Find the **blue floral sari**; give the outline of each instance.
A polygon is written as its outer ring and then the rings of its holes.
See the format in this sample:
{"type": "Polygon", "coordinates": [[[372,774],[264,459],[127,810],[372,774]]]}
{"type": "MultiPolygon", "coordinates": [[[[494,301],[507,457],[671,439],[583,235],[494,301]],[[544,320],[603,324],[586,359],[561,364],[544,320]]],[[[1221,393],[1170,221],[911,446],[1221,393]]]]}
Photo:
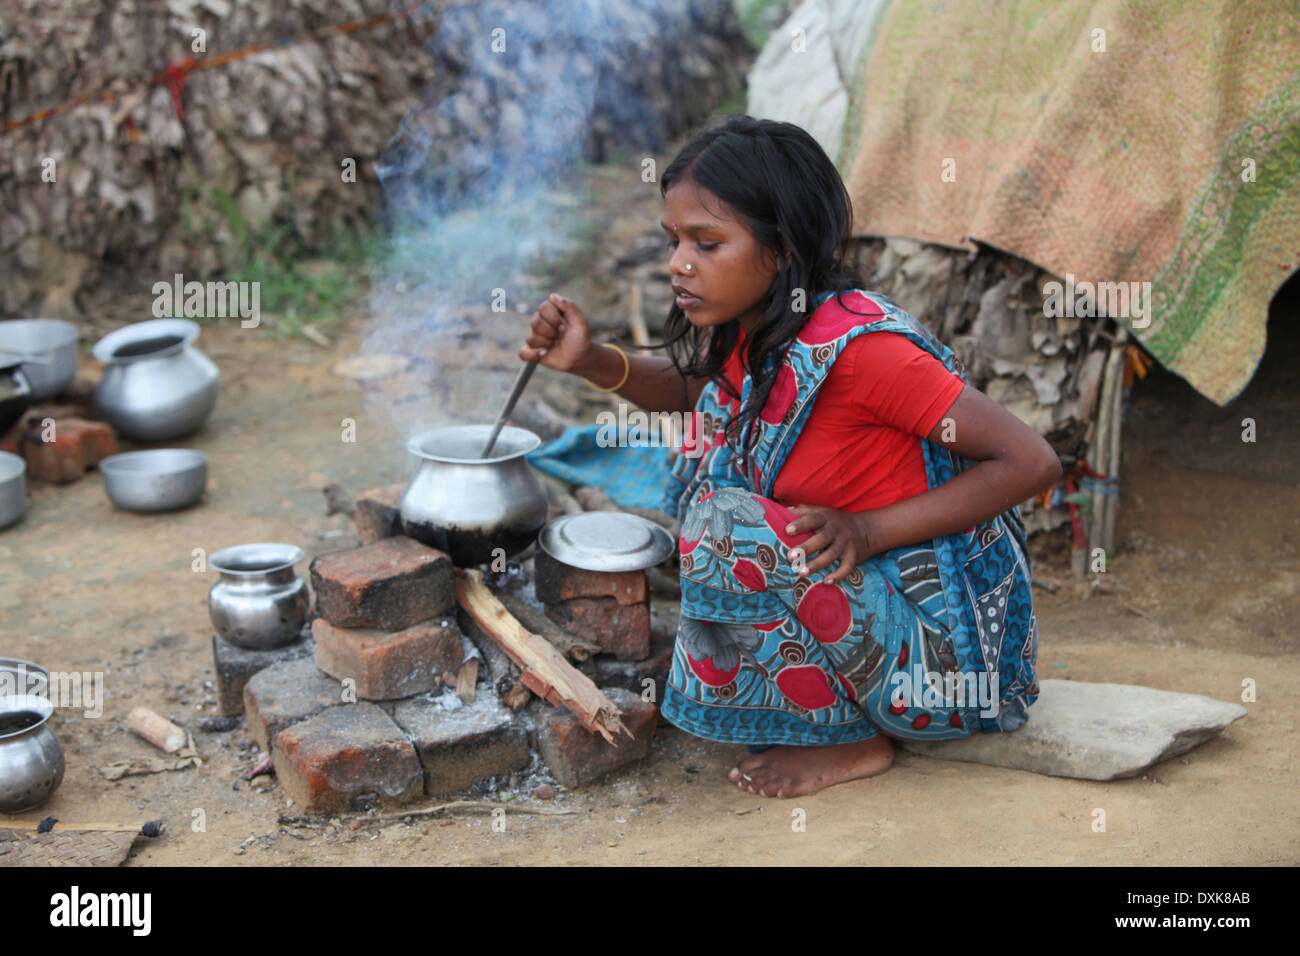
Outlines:
{"type": "MultiPolygon", "coordinates": [[[[1039,693],[1035,675],[1037,636],[1023,523],[1016,508],[962,532],[874,556],[833,584],[823,580],[839,563],[801,577],[786,559],[786,552],[812,535],[785,534],[796,514],[770,498],[778,475],[814,408],[817,394],[839,352],[858,335],[886,331],[904,335],[965,381],[964,371],[952,353],[888,297],[858,290],[841,294],[847,309],[826,293],[775,371],[777,380],[758,420],[752,475],[741,465],[737,449],[724,440],[724,426],[750,396],[753,380],[745,374],[740,404],[709,383],[698,400],[691,432],[673,469],[663,509],[681,519],[681,622],[661,713],[676,726],[705,739],[754,745],[826,745],[864,740],[879,733],[915,739],[943,739],[1017,729],[1039,693]]],[[[972,465],[968,460],[922,438],[928,487],[937,487],[972,465]]]]}

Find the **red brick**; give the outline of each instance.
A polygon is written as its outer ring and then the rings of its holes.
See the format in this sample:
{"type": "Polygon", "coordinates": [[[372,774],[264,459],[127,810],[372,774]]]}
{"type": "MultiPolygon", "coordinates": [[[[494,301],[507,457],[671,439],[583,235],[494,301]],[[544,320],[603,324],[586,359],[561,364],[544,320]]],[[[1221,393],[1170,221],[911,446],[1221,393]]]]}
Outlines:
{"type": "Polygon", "coordinates": [[[336,628],[323,618],[318,618],[311,624],[315,643],[315,665],[339,681],[349,678],[355,680],[357,697],[370,700],[391,700],[426,692],[436,687],[443,672],[456,672],[463,661],[463,647],[459,630],[451,617],[446,628],[437,620],[427,621],[394,633],[369,629],[336,628]]]}
{"type": "Polygon", "coordinates": [[[355,498],[353,518],[357,533],[363,545],[400,534],[400,501],[406,487],[403,483],[363,491],[355,498]]]}
{"type": "Polygon", "coordinates": [[[311,657],[275,664],[260,671],[249,680],[244,689],[244,709],[247,728],[263,752],[271,752],[271,742],[280,731],[296,723],[314,716],[328,707],[344,703],[342,684],[321,672],[311,657]]]}
{"type": "Polygon", "coordinates": [[[417,754],[403,732],[384,711],[372,703],[358,702],[329,708],[315,716],[282,730],[273,740],[272,761],[282,788],[303,813],[328,814],[349,811],[358,801],[394,805],[409,802],[423,794],[423,773],[417,754]]]}
{"type": "Polygon", "coordinates": [[[617,748],[606,742],[602,736],[588,731],[566,710],[539,701],[532,705],[537,725],[537,746],[542,758],[557,781],[567,787],[577,787],[589,783],[612,771],[644,758],[648,754],[658,718],[656,706],[621,688],[604,688],[603,692],[622,712],[622,720],[634,737],[620,736],[617,748]]]}
{"type": "Polygon", "coordinates": [[[424,771],[425,791],[428,796],[440,796],[463,790],[491,777],[501,777],[527,767],[531,760],[526,734],[513,720],[511,713],[503,708],[494,694],[481,687],[473,702],[455,711],[446,711],[437,703],[421,698],[405,701],[396,706],[393,719],[407,733],[414,744],[424,771]]]}
{"type": "Polygon", "coordinates": [[[76,418],[60,418],[54,422],[54,441],[44,443],[39,422],[27,431],[21,442],[29,477],[39,481],[65,483],[77,480],[104,458],[117,453],[118,447],[116,435],[109,424],[76,418]]]}
{"type": "Polygon", "coordinates": [[[449,612],[455,605],[454,572],[448,555],[405,537],[391,537],[351,549],[320,555],[311,562],[310,571],[317,612],[336,627],[396,631],[449,612]]]}
{"type": "Polygon", "coordinates": [[[647,600],[647,587],[645,571],[617,572],[597,572],[565,565],[539,549],[534,558],[535,594],[540,601],[549,604],[580,597],[613,597],[621,604],[632,605],[643,603],[647,600]]]}
{"type": "Polygon", "coordinates": [[[0,450],[12,454],[20,455],[24,437],[31,429],[27,423],[28,419],[25,415],[9,429],[0,439],[0,450]]]}
{"type": "Polygon", "coordinates": [[[652,630],[649,657],[640,661],[620,661],[604,655],[595,656],[582,664],[580,669],[601,687],[622,687],[640,696],[647,688],[652,689],[655,702],[661,701],[671,668],[677,633],[667,634],[656,633],[652,630]]]}
{"type": "Polygon", "coordinates": [[[597,598],[577,598],[546,605],[546,612],[550,619],[574,635],[588,639],[599,645],[603,652],[615,655],[619,660],[630,661],[645,660],[650,654],[650,616],[648,603],[625,605],[610,597],[597,598]]]}

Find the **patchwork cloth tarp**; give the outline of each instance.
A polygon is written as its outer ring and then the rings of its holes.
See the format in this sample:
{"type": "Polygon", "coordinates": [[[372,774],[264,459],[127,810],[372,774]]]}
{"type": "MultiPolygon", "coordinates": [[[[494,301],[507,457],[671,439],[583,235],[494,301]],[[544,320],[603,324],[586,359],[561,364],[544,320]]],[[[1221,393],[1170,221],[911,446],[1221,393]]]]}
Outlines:
{"type": "Polygon", "coordinates": [[[857,56],[838,164],[855,205],[854,233],[910,237],[961,248],[971,237],[1083,282],[1151,282],[1150,327],[1134,333],[1159,360],[1217,403],[1228,402],[1248,383],[1264,349],[1268,301],[1300,263],[1300,5],[1291,0],[1168,2],[1164,0],[1002,0],[996,3],[938,0],[831,6],[849,18],[870,18],[873,28],[857,56]]]}

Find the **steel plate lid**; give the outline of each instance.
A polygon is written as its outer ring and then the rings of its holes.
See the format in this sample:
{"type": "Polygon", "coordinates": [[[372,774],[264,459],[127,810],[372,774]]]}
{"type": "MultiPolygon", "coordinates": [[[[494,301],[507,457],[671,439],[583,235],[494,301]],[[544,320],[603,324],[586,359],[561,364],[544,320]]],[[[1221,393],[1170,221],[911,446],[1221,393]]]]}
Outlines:
{"type": "Polygon", "coordinates": [[[547,524],[539,535],[538,544],[546,553],[559,562],[585,570],[612,572],[643,570],[663,562],[676,551],[677,543],[668,531],[651,521],[633,514],[611,511],[593,511],[559,517],[547,524]]]}

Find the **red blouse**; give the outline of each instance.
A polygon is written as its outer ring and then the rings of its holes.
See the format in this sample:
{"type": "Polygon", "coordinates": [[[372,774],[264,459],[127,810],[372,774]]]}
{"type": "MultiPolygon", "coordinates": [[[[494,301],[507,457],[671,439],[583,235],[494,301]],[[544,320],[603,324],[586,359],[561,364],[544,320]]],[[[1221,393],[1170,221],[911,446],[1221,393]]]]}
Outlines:
{"type": "MultiPolygon", "coordinates": [[[[843,348],[824,380],[807,421],[777,479],[772,498],[785,505],[807,504],[854,512],[882,507],[922,493],[928,488],[920,439],[930,434],[951,407],[965,384],[931,355],[898,333],[878,332],[859,335],[843,348]]],[[[740,393],[742,380],[741,357],[747,341],[743,328],[737,346],[724,367],[724,374],[740,393]]],[[[881,318],[860,317],[859,322],[877,321],[881,318]]]]}

